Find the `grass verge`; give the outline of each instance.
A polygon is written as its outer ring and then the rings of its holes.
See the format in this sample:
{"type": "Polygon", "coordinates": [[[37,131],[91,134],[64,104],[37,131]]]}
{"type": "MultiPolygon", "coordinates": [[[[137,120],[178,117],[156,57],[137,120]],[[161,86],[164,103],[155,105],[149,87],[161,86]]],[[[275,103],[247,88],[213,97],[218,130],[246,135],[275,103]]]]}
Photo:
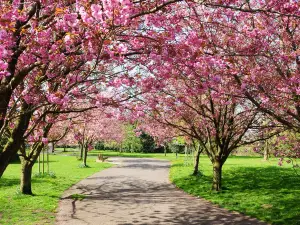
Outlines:
{"type": "Polygon", "coordinates": [[[268,162],[264,162],[261,158],[253,157],[232,157],[228,159],[223,168],[223,190],[220,192],[211,191],[212,181],[212,167],[208,157],[201,157],[200,168],[202,175],[198,176],[191,176],[192,167],[188,166],[184,166],[182,160],[173,161],[170,175],[170,179],[176,186],[193,195],[204,198],[222,207],[233,211],[237,211],[273,224],[279,224],[300,225],[300,206],[299,202],[300,196],[300,176],[296,175],[290,165],[286,165],[282,168],[277,165],[278,159],[272,159],[268,162]]]}
{"type": "MultiPolygon", "coordinates": [[[[53,224],[55,219],[55,213],[58,203],[60,197],[64,191],[74,184],[94,173],[104,169],[109,168],[112,164],[104,163],[96,163],[94,158],[89,159],[88,162],[89,168],[79,168],[80,161],[79,161],[74,157],[54,155],[50,157],[50,170],[56,176],[33,176],[32,186],[35,196],[28,196],[20,194],[19,191],[20,164],[10,164],[0,181],[0,225],[17,225],[46,224],[53,224]]],[[[33,174],[38,173],[38,168],[36,164],[33,170],[33,174]]]]}

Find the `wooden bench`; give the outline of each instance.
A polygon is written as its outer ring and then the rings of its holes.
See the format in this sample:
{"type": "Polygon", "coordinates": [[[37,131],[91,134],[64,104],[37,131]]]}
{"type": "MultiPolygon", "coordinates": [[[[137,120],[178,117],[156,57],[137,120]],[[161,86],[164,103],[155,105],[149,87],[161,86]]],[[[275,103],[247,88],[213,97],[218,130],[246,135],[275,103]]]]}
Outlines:
{"type": "Polygon", "coordinates": [[[101,155],[103,154],[98,154],[98,160],[96,161],[105,162],[105,160],[109,159],[108,158],[108,157],[101,155]]]}

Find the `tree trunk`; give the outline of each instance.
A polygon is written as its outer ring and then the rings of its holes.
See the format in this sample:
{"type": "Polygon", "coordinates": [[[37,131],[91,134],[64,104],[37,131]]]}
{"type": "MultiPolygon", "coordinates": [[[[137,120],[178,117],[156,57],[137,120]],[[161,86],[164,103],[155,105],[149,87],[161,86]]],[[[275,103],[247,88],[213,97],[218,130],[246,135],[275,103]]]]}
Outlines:
{"type": "Polygon", "coordinates": [[[213,183],[212,190],[219,191],[221,190],[222,174],[222,163],[218,161],[215,161],[213,164],[213,183]]]}
{"type": "Polygon", "coordinates": [[[268,141],[265,142],[264,151],[264,160],[267,161],[269,160],[269,148],[268,141]]]}
{"type": "Polygon", "coordinates": [[[194,176],[198,175],[199,169],[199,164],[201,151],[200,148],[199,148],[196,153],[195,161],[194,166],[193,174],[194,176]]]}
{"type": "Polygon", "coordinates": [[[10,90],[6,88],[3,86],[1,87],[0,85],[0,130],[4,124],[4,121],[7,113],[8,105],[9,104],[12,93],[12,90],[10,90]]]}
{"type": "MultiPolygon", "coordinates": [[[[35,142],[32,146],[27,156],[26,154],[26,150],[24,144],[22,149],[21,147],[20,150],[21,154],[20,156],[22,164],[21,181],[20,185],[20,189],[21,193],[25,194],[32,195],[31,181],[32,173],[32,169],[34,165],[34,164],[38,159],[41,152],[43,151],[43,155],[44,153],[44,147],[45,147],[44,143],[40,142],[35,142]]],[[[48,133],[52,126],[52,124],[49,124],[45,127],[44,132],[44,136],[45,138],[48,134],[48,133]]],[[[39,171],[40,173],[40,169],[39,167],[39,171]]],[[[48,150],[47,153],[48,155],[48,150]]],[[[40,162],[39,165],[40,167],[40,162]]],[[[44,173],[44,168],[43,171],[44,173]]],[[[48,171],[49,174],[49,169],[48,171]]],[[[48,167],[49,168],[49,164],[48,167]]]]}
{"type": "Polygon", "coordinates": [[[54,147],[54,143],[52,142],[48,144],[48,151],[46,152],[53,153],[54,153],[54,149],[55,151],[54,147]]]}
{"type": "Polygon", "coordinates": [[[30,107],[26,102],[23,102],[20,116],[18,122],[16,126],[13,130],[11,136],[5,146],[2,153],[0,153],[0,178],[1,178],[9,163],[11,158],[16,154],[20,148],[22,143],[23,143],[23,136],[27,129],[29,124],[30,118],[32,114],[30,107]]]}
{"type": "Polygon", "coordinates": [[[83,163],[86,168],[87,166],[87,157],[88,149],[86,146],[84,149],[84,154],[83,163]]]}
{"type": "Polygon", "coordinates": [[[83,159],[84,147],[83,145],[80,145],[80,158],[78,159],[82,160],[83,159]]]}
{"type": "Polygon", "coordinates": [[[30,162],[29,164],[26,160],[22,160],[22,166],[21,177],[20,190],[22,194],[31,195],[32,195],[31,181],[32,173],[32,166],[30,162]]]}

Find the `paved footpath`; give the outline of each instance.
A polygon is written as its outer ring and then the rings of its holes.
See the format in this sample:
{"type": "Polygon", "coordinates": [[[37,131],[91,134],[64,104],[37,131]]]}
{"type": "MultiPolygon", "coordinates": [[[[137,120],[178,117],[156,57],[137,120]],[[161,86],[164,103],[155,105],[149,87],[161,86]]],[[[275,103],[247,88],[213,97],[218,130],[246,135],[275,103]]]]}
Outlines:
{"type": "Polygon", "coordinates": [[[129,225],[133,224],[156,225],[160,224],[165,225],[177,224],[192,225],[219,225],[223,224],[234,225],[261,225],[266,224],[253,219],[236,213],[232,213],[211,204],[207,201],[189,195],[178,189],[170,183],[168,177],[170,164],[168,161],[153,159],[127,158],[109,158],[117,164],[116,166],[97,173],[83,180],[65,192],[58,209],[56,225],[129,225]],[[86,196],[83,200],[75,200],[70,197],[73,194],[81,194],[86,196]]]}

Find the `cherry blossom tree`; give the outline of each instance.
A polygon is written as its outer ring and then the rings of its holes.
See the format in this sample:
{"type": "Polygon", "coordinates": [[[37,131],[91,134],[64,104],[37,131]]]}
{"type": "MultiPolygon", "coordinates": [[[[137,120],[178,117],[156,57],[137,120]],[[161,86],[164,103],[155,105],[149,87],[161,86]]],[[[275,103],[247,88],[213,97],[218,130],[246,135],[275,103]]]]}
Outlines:
{"type": "MultiPolygon", "coordinates": [[[[263,130],[272,127],[276,128],[278,126],[272,123],[265,126],[261,126],[264,115],[257,111],[255,106],[249,100],[229,95],[231,87],[230,84],[231,80],[218,76],[214,73],[204,75],[208,78],[205,83],[199,79],[206,71],[198,70],[190,70],[188,74],[182,72],[184,68],[185,64],[176,63],[169,74],[169,78],[160,79],[159,74],[155,77],[151,75],[144,77],[140,84],[139,88],[143,89],[148,82],[151,82],[151,88],[145,94],[138,97],[135,102],[130,102],[132,108],[137,118],[147,116],[156,121],[177,130],[189,137],[198,141],[209,157],[213,165],[213,189],[219,191],[221,188],[222,168],[226,160],[232,151],[241,146],[267,139],[282,130],[276,130],[270,132],[268,137],[259,135],[263,130]],[[221,93],[219,90],[221,86],[225,90],[221,93]]],[[[151,64],[159,64],[166,58],[160,57],[156,61],[152,60],[151,64]]],[[[219,65],[211,61],[210,65],[212,72],[214,68],[218,69],[219,65]]],[[[148,73],[160,73],[156,70],[152,71],[148,70],[148,73]]]]}
{"type": "MultiPolygon", "coordinates": [[[[114,69],[113,62],[123,60],[128,55],[138,54],[139,49],[143,48],[143,40],[131,47],[127,43],[132,40],[129,30],[139,29],[140,17],[159,11],[177,1],[149,1],[149,5],[144,2],[121,1],[96,1],[92,3],[85,1],[20,1],[2,1],[0,8],[0,111],[0,139],[8,128],[8,124],[14,122],[14,127],[10,138],[0,155],[0,175],[2,175],[12,155],[20,148],[24,134],[28,128],[31,117],[38,108],[50,104],[59,105],[59,111],[70,111],[66,106],[70,106],[70,102],[85,98],[95,106],[102,105],[106,102],[114,103],[109,99],[103,96],[101,92],[103,85],[118,85],[111,78],[114,69]],[[86,95],[92,92],[93,96],[86,95]]],[[[58,113],[56,109],[47,113],[58,113]]]]}
{"type": "MultiPolygon", "coordinates": [[[[299,18],[299,3],[295,1],[241,1],[221,1],[189,2],[176,5],[177,14],[161,14],[161,22],[155,23],[154,29],[146,29],[142,32],[157,42],[148,42],[153,51],[144,54],[134,62],[138,64],[139,70],[146,74],[150,73],[153,75],[140,79],[139,87],[145,92],[151,92],[152,88],[162,89],[169,78],[180,71],[179,77],[185,77],[192,78],[194,82],[185,93],[179,87],[178,91],[184,95],[195,95],[209,89],[213,90],[211,97],[213,101],[218,101],[219,96],[226,95],[230,98],[234,97],[238,103],[245,99],[263,114],[271,116],[275,123],[279,122],[288,129],[299,131],[299,73],[299,18]]],[[[152,21],[153,15],[148,15],[148,21],[152,21]]],[[[168,98],[162,100],[167,104],[168,98]]]]}
{"type": "Polygon", "coordinates": [[[82,150],[81,157],[84,166],[87,167],[87,159],[88,151],[94,149],[95,142],[102,141],[113,141],[119,143],[123,141],[124,137],[124,133],[122,124],[119,120],[111,118],[110,113],[106,113],[100,110],[96,109],[77,114],[73,114],[71,120],[72,125],[70,130],[68,134],[61,140],[64,141],[68,140],[68,143],[73,144],[77,142],[82,150]]]}

